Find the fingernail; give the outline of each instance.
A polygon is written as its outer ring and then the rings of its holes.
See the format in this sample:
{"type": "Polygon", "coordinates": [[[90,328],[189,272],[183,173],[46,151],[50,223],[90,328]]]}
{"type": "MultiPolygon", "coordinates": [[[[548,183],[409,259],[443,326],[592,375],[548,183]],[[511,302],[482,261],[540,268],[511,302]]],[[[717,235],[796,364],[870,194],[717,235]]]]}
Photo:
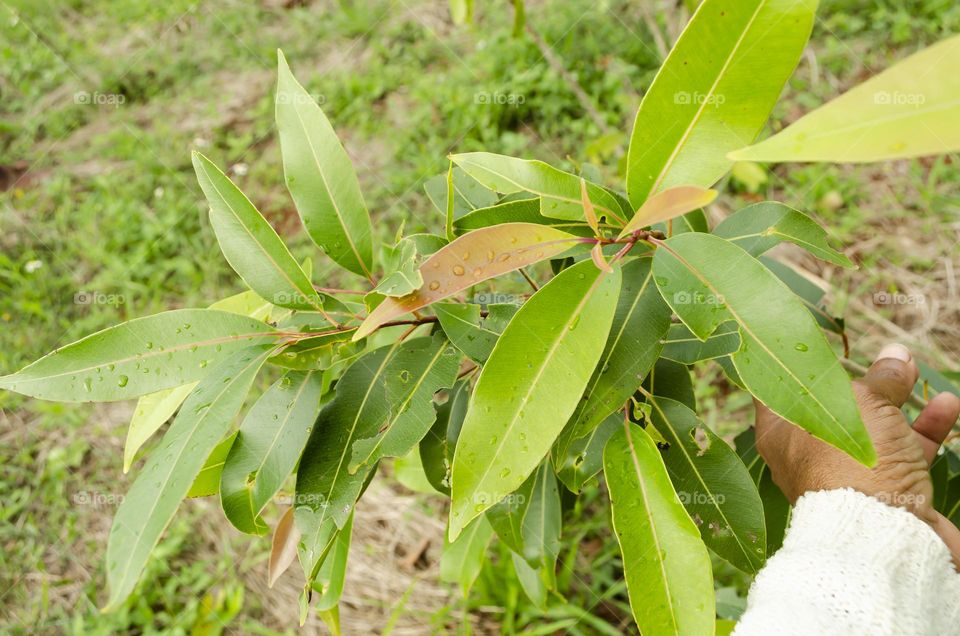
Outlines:
{"type": "Polygon", "coordinates": [[[897,343],[892,343],[883,347],[877,357],[877,360],[886,359],[896,359],[907,363],[912,360],[912,356],[909,350],[904,345],[897,343]]]}

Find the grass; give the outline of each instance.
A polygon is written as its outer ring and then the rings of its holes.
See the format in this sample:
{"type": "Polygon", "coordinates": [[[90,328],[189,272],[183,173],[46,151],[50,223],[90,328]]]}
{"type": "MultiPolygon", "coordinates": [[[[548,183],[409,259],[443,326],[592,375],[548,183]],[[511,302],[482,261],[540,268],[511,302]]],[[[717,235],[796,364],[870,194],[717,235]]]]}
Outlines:
{"type": "MultiPolygon", "coordinates": [[[[202,306],[239,289],[218,251],[190,166],[189,151],[198,148],[226,169],[291,243],[298,258],[313,254],[284,187],[272,116],[275,50],[282,47],[299,79],[319,98],[353,158],[377,229],[389,237],[405,221],[408,232],[439,228],[441,219],[422,194],[422,182],[445,169],[446,153],[481,149],[543,159],[568,169],[592,162],[610,184],[618,183],[632,117],[661,60],[636,2],[578,0],[560,5],[530,2],[529,22],[563,64],[563,72],[547,61],[534,39],[511,37],[511,13],[506,4],[478,3],[475,26],[453,27],[443,3],[377,0],[361,3],[282,2],[148,3],[105,0],[46,2],[4,0],[0,2],[2,118],[0,132],[0,373],[10,372],[59,345],[124,319],[182,306],[202,306]],[[589,112],[571,88],[570,76],[582,87],[591,105],[589,112]]],[[[102,558],[112,509],[129,482],[119,469],[127,408],[46,404],[3,393],[0,397],[0,514],[0,630],[16,633],[216,633],[224,628],[257,634],[294,629],[295,613],[280,619],[252,579],[263,567],[265,549],[218,524],[214,502],[189,502],[167,534],[138,595],[116,615],[99,615],[104,577],[102,558]]],[[[713,211],[715,217],[758,198],[777,198],[817,216],[848,246],[862,269],[844,273],[801,258],[797,262],[834,286],[830,302],[852,320],[855,354],[866,356],[882,338],[910,336],[931,362],[948,366],[960,351],[960,309],[952,276],[960,199],[955,157],[867,167],[777,166],[757,195],[734,180],[713,211]],[[874,306],[874,292],[916,290],[931,301],[924,307],[874,306]]],[[[881,1],[825,0],[810,49],[773,116],[774,129],[923,45],[960,29],[960,6],[948,0],[881,1]]],[[[574,567],[551,618],[586,635],[619,626],[625,614],[615,551],[607,534],[605,510],[597,497],[589,515],[571,515],[566,546],[574,567]]],[[[538,626],[539,614],[516,588],[499,585],[506,572],[494,558],[468,605],[486,626],[499,623],[518,633],[538,626]]],[[[750,405],[708,370],[697,378],[708,423],[722,431],[744,427],[750,405]]],[[[422,624],[447,625],[464,606],[454,600],[434,612],[399,606],[387,610],[422,624]]],[[[659,28],[674,34],[685,18],[677,11],[656,16],[659,28]]],[[[318,261],[314,278],[336,287],[323,263],[318,261]]],[[[745,581],[723,579],[742,594],[745,581]]]]}

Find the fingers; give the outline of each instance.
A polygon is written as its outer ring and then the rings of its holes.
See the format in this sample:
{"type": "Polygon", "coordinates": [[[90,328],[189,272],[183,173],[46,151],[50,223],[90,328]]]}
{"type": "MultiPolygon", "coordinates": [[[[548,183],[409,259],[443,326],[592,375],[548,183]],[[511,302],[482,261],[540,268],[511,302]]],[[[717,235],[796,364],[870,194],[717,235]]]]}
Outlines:
{"type": "Polygon", "coordinates": [[[936,517],[931,524],[934,530],[947,546],[951,553],[953,558],[955,568],[960,570],[960,530],[944,516],[939,513],[935,513],[936,517]]]}
{"type": "Polygon", "coordinates": [[[914,421],[913,429],[918,435],[926,459],[929,465],[934,461],[939,447],[952,428],[960,415],[960,398],[950,393],[940,393],[932,399],[914,421]]]}
{"type": "Polygon", "coordinates": [[[888,345],[883,348],[874,363],[860,381],[872,392],[886,399],[897,407],[901,407],[909,396],[919,376],[919,371],[908,349],[903,345],[894,343],[888,345]]]}

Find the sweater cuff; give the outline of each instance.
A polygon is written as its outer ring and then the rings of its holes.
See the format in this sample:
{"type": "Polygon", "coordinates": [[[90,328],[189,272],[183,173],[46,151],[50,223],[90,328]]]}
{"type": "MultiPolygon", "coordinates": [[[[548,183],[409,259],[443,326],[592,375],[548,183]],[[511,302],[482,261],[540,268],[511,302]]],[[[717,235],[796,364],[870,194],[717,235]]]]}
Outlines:
{"type": "Polygon", "coordinates": [[[947,547],[933,529],[926,523],[907,510],[890,506],[875,498],[849,488],[808,492],[797,501],[791,517],[790,531],[783,545],[792,549],[823,548],[826,543],[844,554],[846,558],[881,564],[903,563],[915,560],[923,563],[948,561],[952,558],[947,547]]]}

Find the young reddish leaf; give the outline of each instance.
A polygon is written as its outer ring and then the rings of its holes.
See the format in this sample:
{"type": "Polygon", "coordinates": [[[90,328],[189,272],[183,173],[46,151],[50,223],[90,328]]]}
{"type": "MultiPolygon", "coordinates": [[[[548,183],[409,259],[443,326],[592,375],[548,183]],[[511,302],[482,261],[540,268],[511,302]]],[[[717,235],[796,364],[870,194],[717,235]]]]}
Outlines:
{"type": "Polygon", "coordinates": [[[620,233],[619,238],[623,237],[638,229],[675,218],[702,207],[712,202],[717,196],[717,191],[693,186],[679,186],[659,193],[647,199],[620,233]]]}
{"type": "Polygon", "coordinates": [[[607,261],[604,256],[601,243],[596,243],[591,251],[591,258],[598,269],[609,273],[613,271],[612,267],[607,261]]]}
{"type": "Polygon", "coordinates": [[[297,545],[301,535],[294,522],[293,507],[288,507],[281,517],[274,532],[268,568],[268,587],[272,588],[276,581],[292,564],[297,556],[297,545]]]}
{"type": "Polygon", "coordinates": [[[599,235],[599,222],[593,205],[590,199],[586,181],[581,177],[580,181],[581,199],[585,218],[587,222],[597,235],[599,235]]]}
{"type": "Polygon", "coordinates": [[[398,298],[387,298],[366,318],[352,338],[357,340],[368,335],[384,323],[448,297],[485,280],[501,275],[542,260],[552,258],[573,246],[580,238],[568,233],[546,226],[528,223],[508,223],[473,231],[451,242],[429,257],[419,268],[425,285],[414,293],[398,298]]]}

